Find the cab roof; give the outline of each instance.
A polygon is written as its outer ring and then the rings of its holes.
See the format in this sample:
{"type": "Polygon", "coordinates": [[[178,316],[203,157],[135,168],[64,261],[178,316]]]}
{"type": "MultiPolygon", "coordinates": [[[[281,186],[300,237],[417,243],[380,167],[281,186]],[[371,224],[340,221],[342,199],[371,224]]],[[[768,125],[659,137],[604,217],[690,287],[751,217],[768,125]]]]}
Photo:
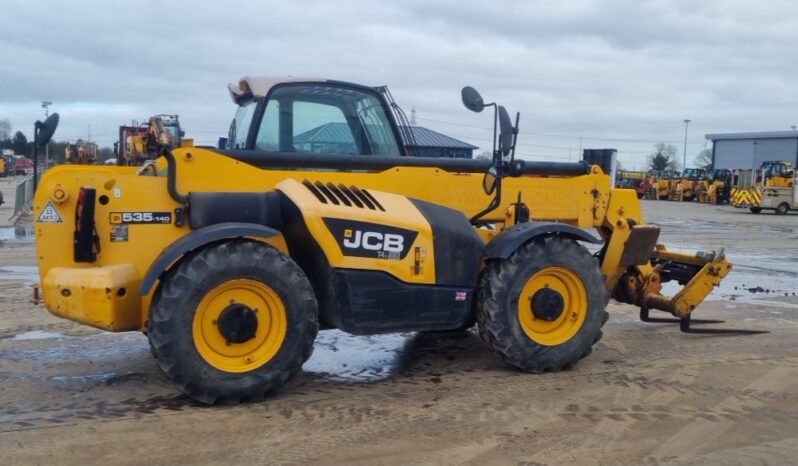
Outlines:
{"type": "Polygon", "coordinates": [[[266,96],[272,88],[278,85],[288,83],[325,83],[341,85],[355,88],[368,89],[379,92],[384,88],[382,87],[374,87],[343,81],[314,77],[278,76],[274,77],[260,76],[244,76],[236,83],[231,83],[227,85],[232,99],[236,104],[240,104],[244,101],[253,98],[261,98],[266,96]]]}
{"type": "Polygon", "coordinates": [[[271,88],[279,84],[303,82],[304,83],[322,83],[330,81],[322,78],[305,77],[285,76],[268,77],[262,76],[244,76],[236,83],[231,83],[227,85],[232,99],[236,104],[240,104],[244,100],[255,97],[256,98],[266,96],[271,88]]]}

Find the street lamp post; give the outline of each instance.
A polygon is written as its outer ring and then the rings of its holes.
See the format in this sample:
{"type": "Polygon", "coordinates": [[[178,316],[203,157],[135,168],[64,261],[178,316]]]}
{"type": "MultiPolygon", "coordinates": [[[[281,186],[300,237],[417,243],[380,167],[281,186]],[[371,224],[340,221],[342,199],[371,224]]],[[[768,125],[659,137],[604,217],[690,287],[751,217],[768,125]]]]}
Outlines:
{"type": "MultiPolygon", "coordinates": [[[[52,103],[51,101],[42,101],[41,105],[45,112],[45,121],[49,116],[49,106],[53,104],[52,103]]],[[[45,171],[49,163],[49,142],[47,143],[45,147],[45,171]]]]}
{"type": "Polygon", "coordinates": [[[684,145],[682,173],[686,168],[686,150],[687,140],[688,126],[691,121],[690,119],[684,119],[685,127],[684,145]]]}

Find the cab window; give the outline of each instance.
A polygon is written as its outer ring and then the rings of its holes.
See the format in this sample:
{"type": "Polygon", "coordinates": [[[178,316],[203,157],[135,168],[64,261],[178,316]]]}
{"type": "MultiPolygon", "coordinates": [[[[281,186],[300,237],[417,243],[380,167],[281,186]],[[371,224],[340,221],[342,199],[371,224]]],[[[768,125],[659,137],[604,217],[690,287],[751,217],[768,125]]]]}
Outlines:
{"type": "Polygon", "coordinates": [[[349,87],[323,84],[290,84],[277,87],[270,94],[266,103],[255,140],[255,150],[306,153],[327,153],[361,155],[381,155],[396,156],[401,155],[390,120],[380,99],[374,94],[349,87]]]}
{"type": "Polygon", "coordinates": [[[241,104],[237,110],[233,121],[231,125],[228,137],[228,147],[232,149],[242,149],[246,148],[247,139],[254,114],[257,105],[255,101],[250,100],[241,104]]]}

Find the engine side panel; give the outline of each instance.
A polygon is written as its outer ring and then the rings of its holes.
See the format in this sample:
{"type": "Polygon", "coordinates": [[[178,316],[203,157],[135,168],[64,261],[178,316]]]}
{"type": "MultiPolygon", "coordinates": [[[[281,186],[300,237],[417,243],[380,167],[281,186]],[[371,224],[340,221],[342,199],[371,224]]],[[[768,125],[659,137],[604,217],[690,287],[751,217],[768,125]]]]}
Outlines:
{"type": "MultiPolygon", "coordinates": [[[[368,194],[377,202],[372,209],[365,206],[359,207],[352,202],[347,206],[341,200],[337,205],[330,201],[324,203],[305,184],[289,179],[278,184],[277,189],[288,197],[299,210],[311,237],[316,241],[331,267],[361,270],[371,270],[385,272],[406,283],[435,284],[435,267],[433,233],[428,222],[410,200],[403,196],[373,191],[368,194]]],[[[328,199],[341,199],[336,196],[328,199]]]]}
{"type": "MultiPolygon", "coordinates": [[[[285,195],[283,210],[284,218],[284,233],[291,256],[305,271],[314,287],[322,324],[356,334],[364,334],[413,330],[441,330],[459,328],[471,319],[471,302],[480,264],[469,272],[468,279],[456,285],[436,283],[437,266],[447,266],[436,259],[438,252],[446,248],[435,242],[434,229],[414,204],[405,197],[376,191],[369,192],[374,207],[327,203],[305,184],[287,179],[276,187],[285,195]]],[[[462,235],[479,240],[471,226],[467,225],[462,235]]],[[[470,253],[480,255],[482,243],[470,253]]],[[[453,256],[446,251],[441,255],[448,260],[453,256]]]]}

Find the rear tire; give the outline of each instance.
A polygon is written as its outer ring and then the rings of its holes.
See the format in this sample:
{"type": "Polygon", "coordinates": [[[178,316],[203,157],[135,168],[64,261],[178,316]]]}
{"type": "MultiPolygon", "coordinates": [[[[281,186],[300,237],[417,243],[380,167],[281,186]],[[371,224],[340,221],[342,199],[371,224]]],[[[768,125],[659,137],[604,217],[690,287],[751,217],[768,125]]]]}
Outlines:
{"type": "Polygon", "coordinates": [[[750,212],[751,212],[755,214],[759,214],[762,210],[761,208],[755,207],[751,207],[749,208],[750,212]]]}
{"type": "Polygon", "coordinates": [[[775,212],[777,216],[778,215],[787,215],[790,209],[788,204],[786,203],[781,203],[777,208],[775,212]]]}
{"type": "Polygon", "coordinates": [[[148,334],[153,352],[161,369],[183,393],[202,403],[209,404],[219,403],[232,404],[242,401],[259,399],[285,384],[311,355],[318,328],[317,303],[311,285],[301,268],[289,257],[272,247],[252,240],[238,239],[208,246],[188,256],[165,276],[153,300],[148,325],[148,334]]]}
{"type": "Polygon", "coordinates": [[[536,239],[517,250],[507,259],[490,261],[485,269],[477,294],[477,319],[482,340],[507,363],[524,371],[537,373],[567,369],[592,351],[592,346],[602,338],[601,328],[608,318],[606,310],[607,296],[602,275],[595,259],[585,248],[572,240],[559,237],[547,237],[536,239]],[[559,299],[548,290],[552,290],[560,294],[559,299]],[[553,301],[561,306],[548,306],[553,301]]]}

